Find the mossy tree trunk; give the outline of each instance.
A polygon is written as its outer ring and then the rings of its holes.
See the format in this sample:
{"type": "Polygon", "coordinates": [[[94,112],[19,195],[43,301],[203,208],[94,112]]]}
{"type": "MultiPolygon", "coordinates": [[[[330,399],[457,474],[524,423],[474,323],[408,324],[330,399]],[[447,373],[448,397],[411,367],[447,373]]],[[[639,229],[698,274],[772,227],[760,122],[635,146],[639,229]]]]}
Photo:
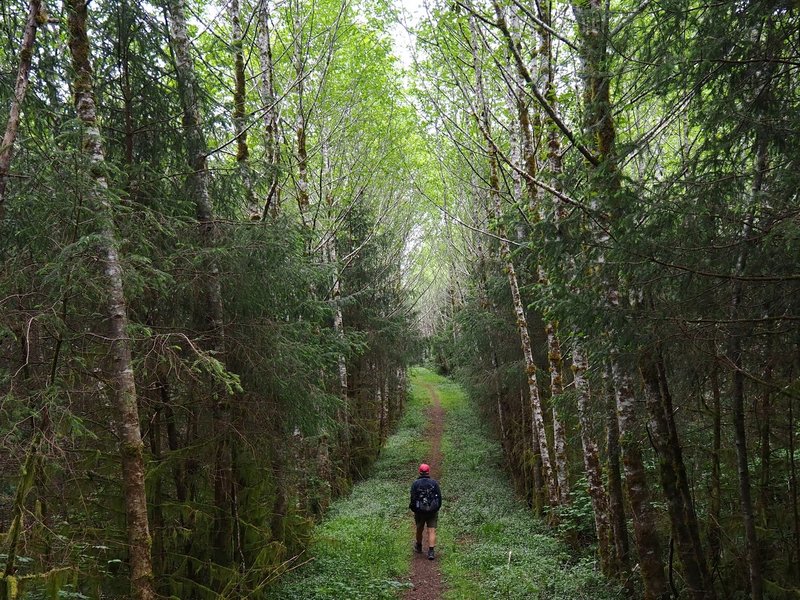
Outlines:
{"type": "Polygon", "coordinates": [[[264,136],[264,142],[267,192],[261,215],[262,220],[266,219],[269,214],[274,218],[279,214],[281,192],[279,183],[281,155],[280,151],[279,108],[275,86],[274,63],[270,36],[271,26],[271,16],[269,4],[269,0],[260,0],[258,10],[259,35],[257,39],[261,68],[259,95],[263,106],[264,136]]]}
{"type": "MultiPolygon", "coordinates": [[[[583,86],[584,136],[593,142],[591,147],[595,155],[590,161],[594,167],[591,174],[592,186],[598,197],[603,199],[605,208],[613,217],[621,217],[625,209],[618,198],[622,187],[615,149],[616,136],[613,109],[610,96],[611,76],[608,52],[609,13],[607,5],[601,0],[572,1],[572,8],[578,25],[583,86]]],[[[612,326],[609,331],[611,361],[626,489],[632,512],[635,539],[644,586],[646,600],[665,598],[669,596],[659,538],[652,509],[639,439],[640,428],[636,407],[636,400],[631,378],[615,346],[617,334],[612,326]]],[[[603,282],[606,305],[612,314],[619,311],[620,290],[617,273],[609,272],[603,282]]],[[[606,262],[602,256],[599,264],[606,262]]]]}
{"type": "Polygon", "coordinates": [[[609,505],[609,515],[612,537],[611,552],[611,573],[622,578],[628,570],[630,562],[627,523],[623,493],[619,438],[619,424],[616,412],[616,401],[610,369],[610,365],[605,365],[603,371],[604,391],[604,408],[606,427],[606,459],[609,505]]]}
{"type": "Polygon", "coordinates": [[[667,504],[672,533],[683,568],[682,573],[691,597],[697,600],[711,599],[715,596],[698,534],[697,520],[691,498],[687,505],[684,487],[688,488],[682,456],[682,452],[676,433],[669,423],[672,418],[671,407],[667,401],[667,391],[659,375],[655,352],[641,352],[639,368],[644,385],[645,399],[650,414],[650,433],[656,450],[659,463],[662,487],[667,504]]]}
{"type": "Polygon", "coordinates": [[[6,128],[0,144],[0,220],[3,216],[3,210],[10,168],[15,143],[20,124],[22,104],[25,98],[29,82],[29,78],[36,33],[39,26],[46,21],[46,15],[43,14],[41,0],[30,0],[25,28],[20,46],[19,64],[6,128]]]}
{"type": "Polygon", "coordinates": [[[255,200],[253,175],[249,161],[248,132],[246,120],[246,80],[245,62],[243,49],[244,37],[241,22],[241,12],[239,0],[231,0],[228,5],[231,28],[231,52],[233,57],[234,73],[233,116],[234,135],[236,136],[236,159],[240,175],[245,192],[245,202],[248,213],[252,220],[258,220],[261,216],[261,210],[255,200]]]}
{"type": "Polygon", "coordinates": [[[295,132],[296,143],[295,154],[295,159],[297,166],[297,178],[296,182],[298,207],[302,225],[308,225],[307,216],[310,201],[308,175],[307,122],[307,117],[305,103],[305,84],[307,55],[304,48],[303,39],[303,29],[301,15],[301,4],[299,0],[293,0],[291,4],[293,13],[293,27],[292,32],[293,40],[292,49],[293,53],[292,60],[294,68],[296,101],[295,132]]]}
{"type": "Polygon", "coordinates": [[[577,402],[578,414],[580,424],[584,466],[587,478],[589,495],[591,500],[598,543],[598,548],[601,570],[605,575],[611,575],[611,553],[610,549],[611,535],[608,507],[608,497],[604,488],[602,471],[597,444],[591,435],[591,418],[590,414],[591,398],[590,384],[587,378],[588,360],[579,339],[575,339],[573,343],[572,362],[573,379],[577,395],[577,402]]]}
{"type": "Polygon", "coordinates": [[[91,170],[89,197],[96,215],[98,235],[97,254],[103,268],[110,363],[106,371],[113,391],[113,401],[122,468],[123,490],[128,532],[131,596],[137,600],[151,600],[155,598],[151,557],[151,539],[149,529],[145,483],[145,469],[139,419],[137,395],[128,329],[128,313],[123,283],[122,265],[117,250],[118,243],[105,173],[105,158],[94,95],[90,45],[87,30],[87,3],[82,0],[67,0],[65,7],[68,14],[68,39],[74,73],[73,90],[76,111],[83,128],[82,149],[91,170]]]}
{"type": "Polygon", "coordinates": [[[490,175],[489,180],[490,187],[488,208],[490,212],[490,225],[497,236],[503,268],[508,279],[522,352],[524,356],[533,427],[536,432],[538,449],[540,453],[544,480],[546,485],[548,501],[553,507],[559,504],[557,484],[553,469],[544,421],[537,374],[538,370],[533,358],[533,353],[525,310],[522,300],[516,270],[511,254],[510,245],[501,222],[502,216],[497,151],[491,133],[487,101],[483,87],[482,64],[479,55],[479,36],[474,16],[470,16],[470,25],[471,37],[469,41],[472,54],[477,105],[474,109],[474,116],[478,126],[488,146],[490,175]]]}

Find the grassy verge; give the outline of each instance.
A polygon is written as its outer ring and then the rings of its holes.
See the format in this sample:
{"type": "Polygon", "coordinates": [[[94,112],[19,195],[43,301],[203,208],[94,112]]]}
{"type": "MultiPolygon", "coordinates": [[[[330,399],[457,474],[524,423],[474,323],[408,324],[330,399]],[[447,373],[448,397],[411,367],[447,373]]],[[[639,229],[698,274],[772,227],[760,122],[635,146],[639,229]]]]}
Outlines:
{"type": "Polygon", "coordinates": [[[407,587],[411,556],[411,521],[407,510],[408,488],[415,475],[418,457],[426,453],[428,443],[422,435],[426,424],[424,412],[431,401],[420,385],[431,376],[427,371],[413,370],[412,375],[412,392],[397,432],[389,438],[369,478],[355,485],[350,495],[334,503],[327,517],[316,529],[309,551],[310,562],[299,569],[284,576],[277,586],[270,590],[268,597],[277,599],[308,600],[355,598],[386,599],[397,597],[399,591],[407,587]]]}
{"type": "Polygon", "coordinates": [[[534,518],[526,506],[515,497],[511,486],[501,467],[501,448],[491,438],[471,403],[467,401],[459,387],[441,377],[432,382],[438,387],[442,405],[447,409],[443,447],[444,460],[442,482],[444,502],[438,528],[441,565],[448,590],[446,597],[451,599],[518,598],[548,600],[602,600],[617,596],[596,570],[592,557],[574,557],[564,544],[549,535],[546,527],[534,518]]]}

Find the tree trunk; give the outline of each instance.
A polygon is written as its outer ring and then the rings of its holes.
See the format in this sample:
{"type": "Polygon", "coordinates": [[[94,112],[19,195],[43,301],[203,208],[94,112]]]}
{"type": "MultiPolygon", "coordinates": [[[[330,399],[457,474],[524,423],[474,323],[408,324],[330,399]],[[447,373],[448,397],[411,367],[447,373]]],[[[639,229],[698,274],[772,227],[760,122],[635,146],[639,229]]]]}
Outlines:
{"type": "Polygon", "coordinates": [[[721,395],[718,377],[718,366],[714,364],[711,371],[711,376],[713,435],[711,461],[711,482],[708,533],[709,551],[712,573],[720,562],[721,542],[721,467],[720,463],[721,443],[721,395]]]}
{"type": "Polygon", "coordinates": [[[37,28],[46,21],[46,17],[42,12],[41,0],[30,0],[27,20],[20,47],[18,70],[6,128],[0,146],[0,221],[3,217],[5,196],[12,157],[21,118],[21,109],[27,90],[34,44],[37,28]]]}
{"type": "Polygon", "coordinates": [[[638,552],[646,600],[656,600],[669,597],[661,552],[661,548],[649,497],[646,475],[639,445],[638,438],[642,430],[638,422],[635,407],[635,400],[630,379],[621,368],[616,355],[612,360],[612,372],[616,393],[616,401],[620,438],[620,445],[625,476],[625,486],[631,508],[635,539],[638,552]]]}
{"type": "Polygon", "coordinates": [[[274,65],[270,35],[270,16],[269,0],[261,0],[259,6],[259,31],[258,42],[261,65],[261,83],[259,90],[264,112],[264,137],[267,189],[267,193],[260,219],[265,220],[270,213],[275,218],[279,214],[280,205],[279,169],[280,165],[279,118],[278,101],[275,89],[274,78],[274,65]]]}
{"type": "MultiPolygon", "coordinates": [[[[538,167],[534,147],[531,119],[524,90],[524,82],[531,77],[525,66],[519,61],[520,51],[518,42],[515,37],[517,26],[513,14],[510,26],[507,26],[500,4],[493,2],[500,26],[506,36],[509,49],[517,67],[513,92],[519,124],[521,141],[520,148],[521,167],[526,175],[526,190],[528,198],[528,209],[533,213],[538,212],[544,218],[543,198],[533,179],[537,174],[538,167]]],[[[558,504],[564,505],[569,503],[569,477],[566,450],[566,434],[562,423],[558,416],[557,408],[554,403],[552,408],[555,460],[555,483],[557,490],[558,504]]],[[[548,340],[548,359],[551,377],[551,398],[556,399],[563,391],[561,371],[561,352],[556,332],[557,328],[556,323],[547,321],[546,332],[548,340]]],[[[552,84],[552,69],[550,51],[550,33],[544,29],[540,33],[542,40],[541,57],[539,77],[552,84]]],[[[540,284],[547,285],[548,277],[540,265],[539,270],[540,284]]],[[[541,5],[541,13],[546,14],[545,19],[549,19],[550,5],[541,5]]],[[[518,179],[518,175],[515,170],[511,175],[518,179]]],[[[492,141],[487,139],[493,151],[492,141]]],[[[488,124],[484,135],[488,134],[488,124]]]]}
{"type": "MultiPolygon", "coordinates": [[[[38,433],[32,441],[24,462],[17,482],[14,501],[11,510],[13,516],[4,539],[5,563],[0,581],[0,586],[3,585],[3,579],[13,576],[16,571],[16,560],[19,543],[20,532],[23,527],[23,518],[25,511],[26,499],[36,480],[38,465],[40,461],[39,453],[41,437],[38,433]]],[[[5,591],[0,587],[0,592],[5,591]]]]}
{"type": "Polygon", "coordinates": [[[796,429],[794,415],[794,396],[789,396],[788,403],[789,404],[788,417],[789,456],[790,486],[790,497],[792,506],[794,530],[794,563],[800,560],[800,514],[798,511],[798,482],[796,461],[795,454],[795,433],[796,429]]]}
{"type": "Polygon", "coordinates": [[[378,413],[377,417],[379,425],[379,432],[377,448],[377,452],[380,453],[380,449],[385,438],[387,426],[386,415],[386,405],[387,399],[385,395],[382,383],[382,375],[379,368],[376,374],[378,375],[377,388],[376,392],[377,396],[378,413]]]}
{"type": "Polygon", "coordinates": [[[597,445],[591,435],[591,421],[589,411],[591,404],[591,396],[590,385],[586,375],[588,368],[588,360],[578,339],[573,341],[572,368],[577,396],[577,403],[578,413],[581,429],[581,437],[584,465],[594,517],[601,571],[607,576],[611,575],[610,562],[611,557],[610,548],[611,535],[608,508],[608,499],[604,488],[602,473],[597,445]]]}
{"type": "MultiPolygon", "coordinates": [[[[763,600],[763,575],[752,500],[751,495],[744,407],[744,384],[742,338],[746,335],[741,326],[732,326],[728,343],[728,361],[733,369],[731,398],[734,434],[737,458],[737,467],[739,479],[740,506],[745,532],[745,550],[748,562],[751,599],[756,600],[763,600]]],[[[741,235],[741,249],[734,267],[734,278],[731,301],[730,314],[731,323],[737,322],[743,297],[743,284],[741,279],[748,257],[748,240],[753,226],[755,203],[762,187],[764,174],[767,166],[767,148],[764,140],[758,139],[756,145],[756,161],[750,195],[750,209],[745,221],[741,235]]]]}
{"type": "MultiPolygon", "coordinates": [[[[548,358],[551,380],[551,397],[555,454],[560,502],[563,506],[569,502],[569,477],[567,451],[566,431],[562,422],[558,415],[557,402],[563,392],[562,357],[558,335],[558,324],[548,317],[545,324],[545,331],[548,342],[548,358]]],[[[540,13],[544,26],[538,31],[541,42],[539,54],[539,77],[550,105],[555,110],[557,109],[552,52],[552,36],[548,28],[551,22],[552,4],[549,0],[540,3],[540,13]]],[[[547,149],[547,164],[549,168],[550,184],[553,189],[560,190],[561,161],[559,135],[551,120],[548,127],[549,143],[547,149]]],[[[535,186],[529,178],[528,183],[531,204],[536,203],[540,217],[546,219],[544,190],[535,186]]],[[[519,100],[525,113],[529,112],[526,105],[523,101],[524,75],[518,67],[517,78],[519,100]]],[[[536,161],[535,156],[526,157],[525,163],[530,179],[535,175],[536,161]]],[[[538,270],[540,284],[549,286],[549,278],[541,264],[538,270]]],[[[533,140],[530,134],[526,140],[524,135],[523,153],[533,152],[533,140]]],[[[557,207],[553,223],[558,227],[561,219],[560,201],[556,200],[554,205],[557,207]]]]}
{"type": "MultiPolygon", "coordinates": [[[[328,262],[332,267],[331,301],[333,305],[333,329],[337,337],[343,345],[345,341],[343,315],[341,300],[341,274],[337,256],[333,189],[333,175],[331,167],[328,143],[323,141],[322,148],[323,170],[322,175],[329,222],[331,228],[325,245],[327,253],[328,262]]],[[[350,440],[350,415],[347,365],[344,353],[340,352],[337,357],[339,392],[342,404],[338,414],[338,418],[340,429],[340,441],[342,456],[347,472],[349,472],[350,440]]]]}
{"type": "Polygon", "coordinates": [[[662,400],[668,433],[668,447],[677,479],[678,488],[684,512],[683,519],[687,526],[693,553],[699,565],[706,598],[715,598],[716,594],[713,585],[713,580],[710,573],[701,541],[700,530],[694,505],[694,499],[683,459],[683,453],[678,434],[677,425],[674,418],[676,411],[674,407],[668,381],[663,355],[659,349],[656,359],[656,367],[658,376],[660,393],[662,400]]]}
{"type": "Polygon", "coordinates": [[[504,451],[508,454],[508,442],[503,407],[501,398],[498,394],[496,397],[496,405],[498,417],[498,423],[500,435],[501,445],[504,451]]]}
{"type": "Polygon", "coordinates": [[[90,57],[91,53],[86,24],[87,18],[87,3],[81,0],[67,0],[65,5],[68,13],[69,43],[74,73],[73,90],[77,115],[83,126],[83,150],[92,168],[92,186],[90,197],[95,209],[99,233],[98,252],[103,265],[104,282],[107,306],[109,355],[111,363],[107,374],[113,390],[113,399],[122,467],[123,491],[127,521],[132,598],[139,600],[150,600],[155,598],[150,550],[151,540],[148,521],[143,450],[139,419],[137,398],[131,354],[131,342],[128,336],[128,316],[123,284],[122,269],[116,247],[117,243],[112,210],[108,198],[108,187],[103,171],[105,159],[94,97],[90,57]]]}
{"type": "MultiPolygon", "coordinates": [[[[587,157],[594,166],[592,187],[599,197],[604,199],[605,207],[613,217],[623,217],[626,208],[618,199],[621,183],[615,148],[615,124],[610,96],[611,74],[608,53],[608,4],[600,0],[589,0],[585,2],[572,1],[572,6],[581,39],[582,80],[584,85],[584,136],[594,141],[595,151],[600,157],[587,157]]],[[[641,433],[636,413],[634,393],[628,373],[623,370],[614,340],[618,335],[610,328],[612,377],[614,382],[625,483],[632,514],[635,540],[638,552],[646,600],[669,597],[658,535],[650,502],[645,471],[638,439],[641,433]]],[[[605,283],[605,301],[611,311],[618,311],[620,293],[618,274],[612,271],[605,283]]],[[[608,233],[604,232],[597,236],[597,242],[603,244],[608,233]]]]}
{"type": "MultiPolygon", "coordinates": [[[[486,336],[489,349],[489,354],[492,371],[492,387],[498,414],[501,436],[501,442],[503,446],[504,452],[508,452],[505,423],[503,419],[502,398],[499,369],[499,362],[494,340],[490,334],[486,336]]],[[[477,292],[479,304],[483,310],[496,312],[496,306],[489,300],[487,288],[485,252],[479,237],[475,245],[478,262],[478,281],[477,292]]],[[[478,192],[477,183],[473,181],[471,186],[477,198],[478,192]]]]}
{"type": "Polygon", "coordinates": [[[612,546],[611,571],[619,577],[629,569],[629,549],[627,525],[623,494],[621,460],[620,462],[619,425],[616,410],[615,392],[609,366],[603,371],[606,413],[606,443],[609,499],[609,517],[611,525],[612,539],[612,546]]]}
{"type": "Polygon", "coordinates": [[[646,402],[650,415],[651,437],[656,448],[660,469],[661,481],[667,505],[673,536],[683,568],[683,575],[691,597],[697,600],[712,599],[714,595],[703,552],[700,546],[697,523],[693,505],[690,497],[688,506],[683,488],[686,480],[680,445],[668,422],[672,417],[671,403],[667,402],[666,390],[661,380],[656,363],[656,357],[650,352],[643,350],[640,354],[640,371],[644,385],[646,402]]]}
{"type": "Polygon", "coordinates": [[[558,415],[557,402],[563,391],[562,365],[563,361],[557,334],[557,325],[552,321],[548,320],[545,326],[548,343],[548,357],[551,379],[551,396],[554,446],[558,489],[559,504],[566,505],[570,503],[569,490],[569,477],[566,436],[566,431],[562,422],[558,415]]]}
{"type": "Polygon", "coordinates": [[[473,56],[473,66],[476,76],[477,110],[474,116],[489,147],[490,173],[490,197],[489,208],[494,226],[499,238],[500,253],[509,282],[518,331],[525,361],[529,395],[534,429],[538,438],[538,446],[541,456],[543,476],[547,487],[549,503],[554,507],[559,503],[557,485],[552,466],[545,428],[537,378],[537,368],[534,361],[527,320],[509,244],[500,221],[502,212],[500,197],[497,154],[491,134],[488,112],[488,107],[483,89],[482,67],[478,54],[478,34],[474,16],[469,18],[472,37],[470,44],[473,56]]]}
{"type": "MultiPolygon", "coordinates": [[[[163,476],[161,468],[164,458],[161,445],[161,406],[153,412],[150,421],[150,427],[148,435],[151,453],[155,464],[154,480],[152,484],[151,522],[152,536],[152,559],[155,576],[163,576],[166,571],[166,546],[164,540],[165,521],[163,507],[164,501],[163,476]]],[[[165,595],[168,587],[163,579],[159,579],[158,592],[165,595]]]]}
{"type": "Polygon", "coordinates": [[[307,226],[307,215],[309,207],[308,173],[307,126],[304,102],[305,80],[305,64],[306,56],[304,52],[299,0],[295,0],[292,4],[293,14],[293,54],[292,59],[294,67],[297,104],[297,111],[295,123],[297,175],[297,200],[302,224],[307,226]]]}
{"type": "MultiPolygon", "coordinates": [[[[758,512],[761,522],[761,527],[766,530],[769,525],[769,517],[771,489],[770,476],[770,462],[771,456],[770,435],[771,391],[768,386],[763,393],[761,405],[760,440],[760,462],[761,468],[759,485],[758,512]]],[[[767,367],[763,380],[769,385],[772,375],[771,362],[767,367]]],[[[771,361],[769,355],[766,360],[771,361]]]]}
{"type": "MultiPolygon", "coordinates": [[[[217,246],[217,230],[211,201],[207,155],[208,150],[203,130],[198,94],[199,87],[191,56],[191,46],[186,21],[184,0],[168,0],[168,16],[170,39],[183,114],[184,134],[191,173],[188,184],[195,206],[201,244],[207,255],[204,266],[205,305],[203,314],[207,336],[204,348],[208,353],[208,358],[224,368],[224,331],[223,304],[219,268],[212,251],[217,246]]],[[[231,422],[229,392],[217,381],[212,381],[211,398],[212,430],[215,436],[213,479],[215,514],[212,538],[215,560],[224,565],[231,565],[233,558],[232,487],[231,422]]]]}
{"type": "Polygon", "coordinates": [[[246,207],[251,220],[259,220],[261,216],[261,209],[256,203],[253,188],[253,177],[249,162],[249,150],[247,140],[246,111],[246,77],[243,50],[243,34],[241,24],[240,7],[239,0],[231,0],[228,6],[231,25],[231,47],[234,65],[233,123],[237,149],[236,158],[239,171],[245,190],[246,207]]]}

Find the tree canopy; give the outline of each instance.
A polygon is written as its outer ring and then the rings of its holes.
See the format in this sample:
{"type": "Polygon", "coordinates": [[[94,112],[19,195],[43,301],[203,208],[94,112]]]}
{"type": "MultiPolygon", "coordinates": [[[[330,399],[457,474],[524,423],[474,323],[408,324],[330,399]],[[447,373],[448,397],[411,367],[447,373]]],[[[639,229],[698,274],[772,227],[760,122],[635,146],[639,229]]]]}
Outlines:
{"type": "Polygon", "coordinates": [[[645,598],[793,598],[800,588],[800,508],[798,498],[800,186],[799,10],[793,1],[601,0],[431,0],[412,20],[404,6],[380,0],[230,0],[226,2],[67,0],[61,5],[7,0],[2,4],[0,195],[0,600],[46,593],[194,598],[262,597],[280,574],[298,563],[316,519],[368,471],[404,408],[407,366],[424,361],[463,383],[500,439],[518,493],[579,552],[589,545],[599,571],[645,598]],[[416,42],[404,66],[396,38],[401,22],[416,42]]]}

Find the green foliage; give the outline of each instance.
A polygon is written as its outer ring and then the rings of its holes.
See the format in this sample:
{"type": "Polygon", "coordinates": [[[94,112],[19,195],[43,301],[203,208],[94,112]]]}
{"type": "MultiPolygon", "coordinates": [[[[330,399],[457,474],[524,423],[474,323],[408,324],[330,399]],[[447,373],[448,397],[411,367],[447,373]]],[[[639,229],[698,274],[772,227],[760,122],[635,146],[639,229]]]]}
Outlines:
{"type": "Polygon", "coordinates": [[[271,598],[300,599],[337,599],[346,597],[393,598],[407,585],[403,581],[408,575],[412,524],[407,511],[408,482],[415,472],[418,458],[425,450],[424,429],[426,422],[424,412],[430,401],[421,386],[425,371],[415,370],[413,390],[396,433],[388,439],[372,469],[369,478],[355,485],[350,495],[334,503],[328,516],[316,529],[308,554],[296,557],[290,566],[303,565],[295,572],[290,572],[267,596],[271,598]]]}
{"type": "Polygon", "coordinates": [[[596,538],[594,515],[588,491],[588,484],[584,476],[574,482],[570,495],[570,502],[567,506],[556,507],[555,511],[557,524],[557,530],[562,538],[569,541],[573,547],[590,548],[595,544],[596,538]]]}
{"type": "MultiPolygon", "coordinates": [[[[107,336],[107,297],[97,223],[109,221],[86,201],[95,175],[101,171],[108,183],[107,199],[122,271],[144,449],[148,509],[158,592],[188,600],[258,592],[291,558],[303,552],[314,520],[373,463],[383,441],[398,420],[405,395],[405,368],[413,351],[412,311],[404,296],[400,257],[412,222],[410,211],[395,202],[403,187],[406,140],[414,138],[414,109],[397,101],[401,91],[386,31],[390,8],[377,2],[364,7],[325,1],[282,8],[271,13],[274,75],[281,115],[280,165],[265,162],[261,60],[256,46],[262,3],[242,1],[247,84],[246,108],[255,204],[265,202],[264,173],[279,173],[282,201],[273,217],[253,222],[247,186],[228,146],[232,140],[230,83],[232,74],[227,13],[207,24],[207,3],[189,2],[199,112],[208,153],[213,232],[198,226],[186,131],[167,29],[150,5],[100,2],[89,7],[93,80],[105,153],[104,165],[94,166],[81,150],[81,125],[72,108],[70,56],[58,27],[38,31],[33,69],[0,227],[0,440],[0,499],[11,498],[25,444],[39,427],[47,428],[46,457],[26,510],[35,516],[20,538],[33,574],[70,564],[80,571],[80,580],[63,594],[126,595],[126,523],[117,452],[107,336]],[[314,183],[310,187],[314,221],[301,223],[296,206],[297,180],[293,126],[297,115],[296,74],[290,45],[296,7],[306,65],[306,109],[310,179],[331,183],[332,203],[314,183]],[[222,293],[222,328],[210,327],[208,282],[217,279],[222,293]],[[348,369],[351,385],[346,402],[339,387],[340,358],[348,369]],[[325,173],[318,147],[323,138],[330,149],[331,173],[325,173]],[[345,310],[344,330],[333,330],[336,307],[345,310]],[[231,486],[218,485],[225,462],[230,464],[231,486]],[[342,298],[330,297],[333,279],[341,279],[342,298]],[[328,259],[327,239],[337,246],[341,259],[328,259]],[[382,392],[385,406],[376,407],[376,389],[382,392]]],[[[16,11],[10,11],[0,56],[3,83],[16,68],[13,42],[23,30],[16,11]]]]}
{"type": "Polygon", "coordinates": [[[546,526],[532,516],[529,509],[514,495],[513,488],[504,472],[500,447],[491,439],[474,406],[453,383],[437,378],[436,382],[443,406],[447,407],[444,441],[443,492],[445,500],[437,533],[441,536],[440,555],[450,598],[531,598],[568,600],[613,598],[617,592],[599,573],[593,557],[577,555],[564,544],[548,534],[546,526]]]}

